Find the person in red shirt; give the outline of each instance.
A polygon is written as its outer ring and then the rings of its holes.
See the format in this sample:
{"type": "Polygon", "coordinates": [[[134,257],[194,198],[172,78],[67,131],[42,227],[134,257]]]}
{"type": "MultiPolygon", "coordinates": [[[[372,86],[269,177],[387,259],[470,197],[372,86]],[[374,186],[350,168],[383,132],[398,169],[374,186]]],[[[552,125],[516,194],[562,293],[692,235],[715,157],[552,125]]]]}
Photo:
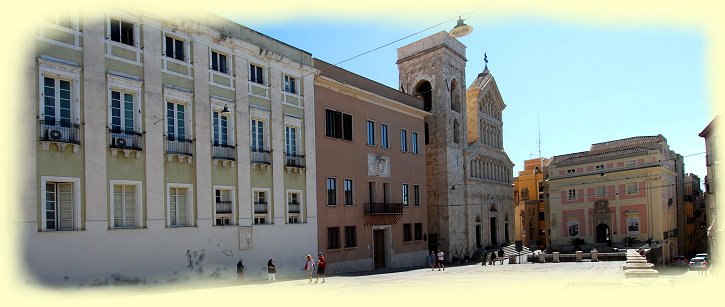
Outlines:
{"type": "Polygon", "coordinates": [[[318,254],[317,277],[315,283],[317,283],[320,277],[320,274],[322,277],[322,283],[325,283],[325,276],[326,262],[324,257],[322,253],[320,251],[318,254]]]}

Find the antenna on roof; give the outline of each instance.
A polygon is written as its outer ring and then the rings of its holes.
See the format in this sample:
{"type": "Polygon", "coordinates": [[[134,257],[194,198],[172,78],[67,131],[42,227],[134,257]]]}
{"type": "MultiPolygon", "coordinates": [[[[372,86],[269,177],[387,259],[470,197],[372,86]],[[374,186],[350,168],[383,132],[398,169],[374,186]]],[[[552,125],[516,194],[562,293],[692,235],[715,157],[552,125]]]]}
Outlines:
{"type": "Polygon", "coordinates": [[[541,154],[541,137],[540,122],[540,118],[539,113],[537,113],[537,117],[538,135],[538,152],[541,166],[543,167],[543,158],[541,154]]]}

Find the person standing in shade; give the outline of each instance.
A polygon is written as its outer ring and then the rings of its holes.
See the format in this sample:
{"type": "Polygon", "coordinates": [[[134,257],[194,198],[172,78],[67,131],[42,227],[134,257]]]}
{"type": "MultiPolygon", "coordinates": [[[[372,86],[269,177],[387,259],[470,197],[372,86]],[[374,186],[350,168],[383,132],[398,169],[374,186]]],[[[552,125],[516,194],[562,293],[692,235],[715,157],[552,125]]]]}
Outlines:
{"type": "Polygon", "coordinates": [[[495,265],[496,255],[495,251],[492,250],[490,254],[489,263],[491,265],[495,265]]]}
{"type": "Polygon", "coordinates": [[[269,259],[267,264],[268,274],[268,282],[272,282],[276,281],[275,275],[276,273],[276,267],[273,263],[273,259],[269,259]]]}
{"type": "Polygon", "coordinates": [[[435,268],[436,264],[436,256],[434,251],[430,251],[430,254],[427,259],[427,264],[432,268],[432,272],[435,268]]]}
{"type": "Polygon", "coordinates": [[[504,257],[505,255],[503,249],[499,249],[498,253],[498,257],[500,261],[501,266],[502,265],[505,257],[504,257]]]}
{"type": "Polygon", "coordinates": [[[486,266],[487,259],[488,253],[484,250],[481,256],[482,261],[481,264],[482,266],[486,266]]]}
{"type": "Polygon", "coordinates": [[[320,277],[321,274],[322,276],[322,283],[325,283],[325,276],[326,262],[324,257],[322,253],[318,251],[317,275],[315,283],[317,283],[320,277]]]}
{"type": "Polygon", "coordinates": [[[445,269],[444,264],[445,256],[444,252],[442,250],[437,253],[437,259],[439,271],[440,271],[442,267],[444,271],[445,269]]]}
{"type": "Polygon", "coordinates": [[[306,258],[306,262],[304,268],[304,269],[306,272],[308,279],[308,284],[311,284],[312,280],[311,282],[312,273],[314,269],[315,263],[311,256],[311,255],[308,254],[306,258]]]}
{"type": "Polygon", "coordinates": [[[240,258],[237,264],[237,268],[238,278],[239,280],[243,279],[243,275],[244,273],[243,271],[245,266],[244,266],[242,258],[240,258]]]}

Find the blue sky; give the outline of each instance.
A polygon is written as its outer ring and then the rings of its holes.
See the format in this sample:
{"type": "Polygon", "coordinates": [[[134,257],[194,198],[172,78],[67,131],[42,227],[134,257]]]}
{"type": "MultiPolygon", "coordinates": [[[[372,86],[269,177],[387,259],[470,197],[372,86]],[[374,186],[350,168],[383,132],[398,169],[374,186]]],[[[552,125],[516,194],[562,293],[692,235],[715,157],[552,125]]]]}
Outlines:
{"type": "MultiPolygon", "coordinates": [[[[697,154],[705,151],[704,140],[696,135],[712,120],[707,87],[705,53],[706,43],[705,34],[695,28],[658,27],[650,25],[592,25],[538,18],[478,18],[474,16],[466,21],[474,28],[473,33],[459,40],[467,46],[466,84],[470,84],[483,69],[483,52],[488,54],[489,70],[493,73],[507,107],[504,111],[504,148],[515,165],[514,176],[522,169],[524,160],[538,155],[537,115],[540,119],[542,145],[541,152],[545,157],[587,150],[592,143],[636,136],[663,134],[667,139],[671,149],[683,155],[697,154]]],[[[411,26],[398,22],[358,18],[348,21],[337,20],[328,22],[317,20],[291,18],[278,22],[246,21],[225,16],[257,31],[311,53],[315,57],[333,64],[420,31],[454,16],[443,17],[425,24],[418,22],[411,26]]],[[[343,68],[394,88],[398,88],[397,48],[440,31],[450,30],[455,24],[453,20],[445,24],[350,61],[340,64],[343,68]]],[[[686,172],[692,172],[704,178],[706,172],[704,154],[685,157],[686,172]]]]}

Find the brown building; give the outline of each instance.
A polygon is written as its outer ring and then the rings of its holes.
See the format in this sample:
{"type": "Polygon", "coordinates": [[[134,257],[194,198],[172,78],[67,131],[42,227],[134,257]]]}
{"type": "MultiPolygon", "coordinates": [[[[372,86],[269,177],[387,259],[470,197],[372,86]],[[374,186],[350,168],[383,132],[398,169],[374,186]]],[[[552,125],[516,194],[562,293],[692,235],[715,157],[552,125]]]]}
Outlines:
{"type": "Polygon", "coordinates": [[[424,117],[430,113],[423,111],[423,100],[414,97],[319,60],[315,59],[313,66],[321,71],[315,82],[315,100],[318,194],[318,222],[319,250],[323,252],[329,265],[328,272],[357,271],[384,268],[395,268],[425,265],[427,253],[426,174],[425,147],[423,143],[424,117]]]}
{"type": "Polygon", "coordinates": [[[547,236],[548,227],[547,223],[548,213],[548,204],[545,200],[544,185],[545,187],[544,167],[548,165],[550,159],[544,158],[537,158],[524,161],[524,171],[519,171],[518,175],[514,180],[515,222],[514,235],[515,240],[521,240],[525,246],[529,246],[537,248],[542,248],[546,246],[548,241],[547,236]]]}

